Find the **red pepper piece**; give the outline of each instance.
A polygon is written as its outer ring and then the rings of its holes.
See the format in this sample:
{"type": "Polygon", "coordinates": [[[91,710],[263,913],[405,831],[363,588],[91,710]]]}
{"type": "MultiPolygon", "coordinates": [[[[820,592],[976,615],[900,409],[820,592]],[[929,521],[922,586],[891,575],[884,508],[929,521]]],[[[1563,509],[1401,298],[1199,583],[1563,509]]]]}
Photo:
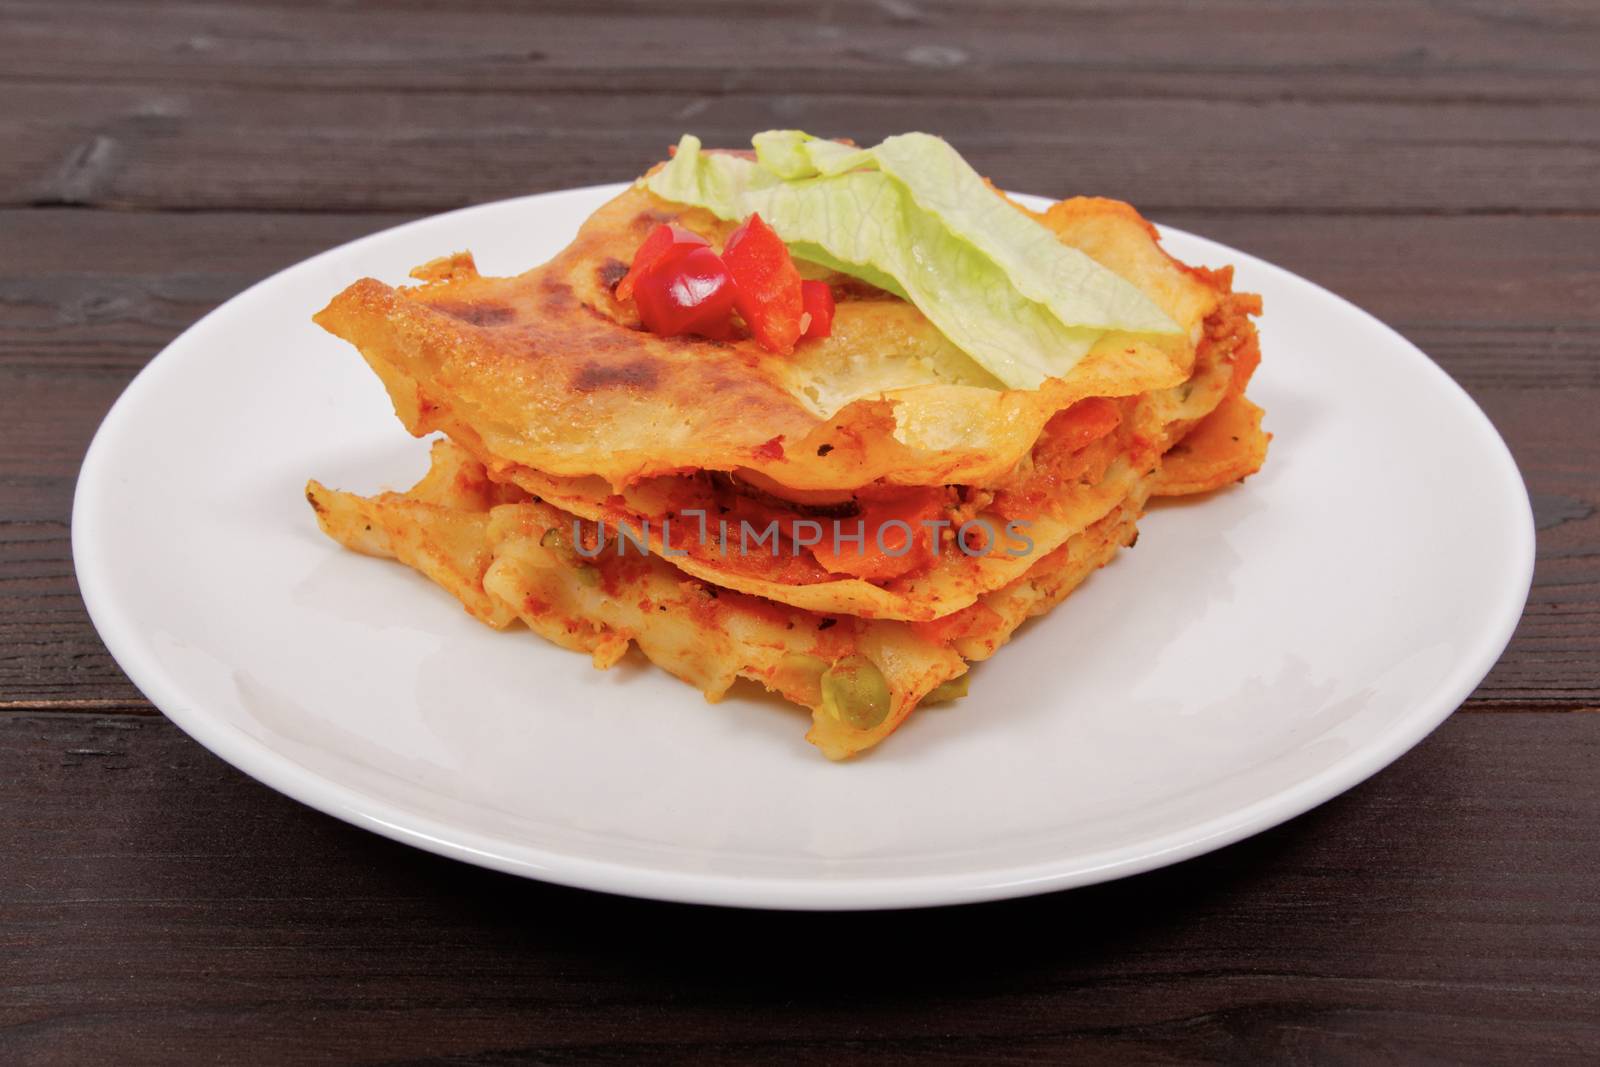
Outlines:
{"type": "Polygon", "coordinates": [[[810,316],[803,333],[805,338],[825,338],[830,336],[835,309],[835,304],[830,285],[824,282],[807,280],[802,283],[802,297],[803,313],[810,316]]]}
{"type": "Polygon", "coordinates": [[[737,289],[736,307],[756,340],[769,351],[787,355],[801,335],[802,295],[801,280],[786,245],[758,214],[754,214],[728,237],[722,255],[737,289]]]}
{"type": "Polygon", "coordinates": [[[636,252],[629,270],[617,285],[614,291],[616,298],[624,301],[633,297],[640,278],[651,269],[698,247],[707,247],[708,243],[705,238],[677,225],[663,223],[654,228],[636,252]]]}
{"type": "Polygon", "coordinates": [[[1062,453],[1075,452],[1093,443],[1116,429],[1121,423],[1121,409],[1115,400],[1103,397],[1091,397],[1079,401],[1059,412],[1048,423],[1051,447],[1060,449],[1062,453]]]}
{"type": "Polygon", "coordinates": [[[736,295],[734,282],[724,261],[706,246],[681,251],[670,250],[637,280],[633,293],[644,327],[661,336],[696,334],[717,339],[727,339],[731,333],[731,317],[736,295]]]}
{"type": "Polygon", "coordinates": [[[932,536],[933,530],[923,523],[940,515],[944,501],[943,489],[929,488],[909,491],[880,501],[862,500],[859,519],[835,519],[838,525],[828,530],[821,543],[810,546],[814,557],[829,572],[847,574],[866,579],[886,579],[900,576],[923,567],[935,557],[938,547],[932,536]],[[861,544],[853,542],[856,533],[862,534],[861,544]]]}

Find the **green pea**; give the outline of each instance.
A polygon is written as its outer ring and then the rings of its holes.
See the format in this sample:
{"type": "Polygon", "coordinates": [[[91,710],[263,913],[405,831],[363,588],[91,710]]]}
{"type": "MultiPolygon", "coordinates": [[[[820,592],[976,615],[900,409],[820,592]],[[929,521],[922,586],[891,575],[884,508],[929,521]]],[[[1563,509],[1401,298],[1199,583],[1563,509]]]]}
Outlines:
{"type": "Polygon", "coordinates": [[[832,664],[821,676],[822,706],[839,721],[856,729],[864,730],[879,726],[887,717],[891,706],[891,695],[888,685],[878,668],[864,656],[858,654],[846,657],[832,664]]]}
{"type": "Polygon", "coordinates": [[[950,702],[964,697],[968,694],[969,678],[966,673],[955,678],[945,681],[925,695],[920,702],[921,706],[950,702]]]}

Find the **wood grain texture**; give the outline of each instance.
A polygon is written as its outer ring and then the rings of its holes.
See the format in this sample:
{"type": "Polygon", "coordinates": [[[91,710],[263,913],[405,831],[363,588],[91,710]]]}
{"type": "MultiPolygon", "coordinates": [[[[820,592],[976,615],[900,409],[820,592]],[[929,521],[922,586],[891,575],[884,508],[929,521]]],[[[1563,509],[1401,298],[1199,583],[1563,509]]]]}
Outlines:
{"type": "Polygon", "coordinates": [[[0,128],[9,150],[0,160],[0,205],[61,204],[194,210],[296,210],[309,203],[337,210],[427,211],[638,174],[689,129],[709,144],[744,144],[752,130],[791,125],[871,141],[906,127],[939,129],[982,171],[1008,187],[1118,195],[1158,212],[1176,207],[1255,211],[1592,213],[1600,209],[1600,142],[1572,142],[1567,134],[1600,114],[1596,104],[1394,103],[1059,97],[1000,102],[961,94],[942,99],[752,92],[701,95],[665,90],[627,96],[584,94],[532,99],[521,93],[371,90],[323,95],[246,87],[155,89],[137,85],[21,86],[9,88],[0,128]],[[1168,156],[1150,146],[1187,143],[1182,155],[1168,156]]]}
{"type": "Polygon", "coordinates": [[[0,854],[0,883],[0,1060],[43,1063],[138,1059],[373,1062],[447,1055],[461,1062],[636,1060],[706,1063],[791,1062],[796,1058],[1017,1062],[1059,1057],[1322,1062],[1407,1061],[1578,1063],[1600,1038],[1600,996],[1592,982],[1600,941],[1600,887],[1592,863],[1600,842],[1600,794],[1564,788],[1600,760],[1592,715],[1460,716],[1378,779],[1290,824],[1212,856],[1112,885],[995,906],[873,916],[760,914],[642,903],[542,886],[432,858],[345,826],[265,790],[196,748],[164,721],[33,715],[0,718],[0,854]]]}
{"type": "Polygon", "coordinates": [[[1600,203],[1600,14],[1588,4],[1021,4],[946,6],[896,0],[875,4],[614,4],[600,18],[576,2],[510,10],[501,5],[262,5],[204,10],[158,5],[5,4],[0,69],[9,73],[0,118],[0,205],[62,204],[221,209],[421,211],[636,174],[687,128],[711,142],[742,143],[751,130],[788,125],[870,139],[918,126],[939,129],[995,180],[1013,187],[1113,194],[1150,208],[1364,212],[1596,212],[1600,203]]]}
{"type": "Polygon", "coordinates": [[[1580,0],[1522,3],[1469,0],[1399,4],[1380,0],[1299,0],[1292,4],[1171,0],[1020,0],[971,4],[918,0],[878,0],[861,4],[682,0],[668,8],[647,0],[614,0],[599,14],[584,0],[469,2],[288,2],[178,7],[150,0],[107,6],[88,0],[36,0],[0,5],[13,27],[3,56],[13,77],[41,83],[245,84],[316,93],[365,89],[627,93],[661,91],[786,91],[796,86],[825,93],[949,97],[956,78],[973,93],[1007,99],[1076,95],[1361,98],[1593,100],[1600,15],[1580,0]],[[64,70],[57,61],[69,53],[78,63],[64,70]]]}
{"type": "Polygon", "coordinates": [[[1054,0],[733,3],[285,0],[235,4],[0,0],[0,600],[0,1063],[391,1061],[960,1062],[1595,1062],[1600,1038],[1600,516],[1600,7],[1585,0],[1296,0],[1292,3],[1054,0]],[[256,785],[183,738],[126,679],[93,633],[73,582],[68,529],[76,469],[98,420],[134,374],[186,325],[251,283],[318,250],[443,207],[632,176],[685,129],[728,143],[775,124],[870,138],[916,126],[946,135],[1002,185],[1046,193],[1100,192],[1298,271],[1375,312],[1430,353],[1492,417],[1523,467],[1540,527],[1535,589],[1510,649],[1456,717],[1389,771],[1291,824],[1211,856],[1121,883],[1011,904],[886,916],[782,916],[645,904],[526,883],[433,858],[343,826],[256,785]]]}

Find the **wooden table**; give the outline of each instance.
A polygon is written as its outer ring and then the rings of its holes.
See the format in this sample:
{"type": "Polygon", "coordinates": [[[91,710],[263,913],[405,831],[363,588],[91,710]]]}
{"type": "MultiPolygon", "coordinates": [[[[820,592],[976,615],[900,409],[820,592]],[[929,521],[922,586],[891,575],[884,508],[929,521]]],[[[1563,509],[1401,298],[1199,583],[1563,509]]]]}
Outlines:
{"type": "Polygon", "coordinates": [[[0,2],[0,1062],[616,1059],[728,1062],[856,1059],[1402,1059],[1593,1062],[1600,1046],[1600,330],[1600,7],[1591,2],[1183,4],[1010,0],[964,9],[924,0],[741,6],[708,0],[545,4],[532,13],[498,2],[199,5],[0,2]],[[1394,323],[1466,387],[1507,437],[1531,488],[1540,529],[1538,575],[1522,625],[1500,664],[1440,731],[1374,780],[1286,826],[1210,856],[1116,884],[1007,904],[889,915],[823,916],[744,913],[643,903],[526,883],[431,857],[329,820],[246,779],[177,732],[122,675],[94,634],[74,587],[67,528],[76,468],[101,415],[145,361],[198,316],[264,275],[343,240],[456,205],[635,175],[684,129],[726,144],[773,125],[872,139],[910,127],[941,132],[1005,187],[1106,194],[1299,271],[1394,323]]]}

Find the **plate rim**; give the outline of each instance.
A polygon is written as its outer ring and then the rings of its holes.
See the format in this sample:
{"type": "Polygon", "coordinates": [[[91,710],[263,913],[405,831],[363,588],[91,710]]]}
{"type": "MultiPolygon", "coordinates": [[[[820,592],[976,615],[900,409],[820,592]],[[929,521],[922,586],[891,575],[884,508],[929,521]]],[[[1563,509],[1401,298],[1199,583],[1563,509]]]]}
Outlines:
{"type": "MultiPolygon", "coordinates": [[[[1227,261],[1306,287],[1379,330],[1424,367],[1434,384],[1485,438],[1496,463],[1493,477],[1521,507],[1504,519],[1515,548],[1502,573],[1491,624],[1481,627],[1435,694],[1317,773],[1201,823],[1073,858],[962,872],[867,878],[809,878],[686,872],[584,857],[521,842],[512,856],[502,841],[409,811],[309,769],[185,699],[182,685],[139,645],[135,608],[118,601],[93,535],[98,490],[114,469],[110,443],[177,363],[167,358],[187,337],[240,300],[286,275],[406,230],[472,214],[505,211],[539,200],[615,194],[631,183],[620,182],[561,189],[478,204],[416,219],[345,242],[277,270],[212,309],[163,347],[131,380],[101,420],[81,464],[72,502],[70,544],[79,590],[99,637],[130,680],[177,727],[220,759],[277,792],[333,817],[407,845],[486,868],[570,887],[671,902],[781,910],[883,910],[961,904],[1041,894],[1131,876],[1208,853],[1281,824],[1360,784],[1417,745],[1455,711],[1498,661],[1514,634],[1531,589],[1536,550],[1535,523],[1527,486],[1504,438],[1466,390],[1410,340],[1362,308],[1303,276],[1202,235],[1157,223],[1161,232],[1205,242],[1231,257],[1227,261]]],[[[1048,202],[1047,198],[1020,194],[1022,201],[1048,202]]]]}

